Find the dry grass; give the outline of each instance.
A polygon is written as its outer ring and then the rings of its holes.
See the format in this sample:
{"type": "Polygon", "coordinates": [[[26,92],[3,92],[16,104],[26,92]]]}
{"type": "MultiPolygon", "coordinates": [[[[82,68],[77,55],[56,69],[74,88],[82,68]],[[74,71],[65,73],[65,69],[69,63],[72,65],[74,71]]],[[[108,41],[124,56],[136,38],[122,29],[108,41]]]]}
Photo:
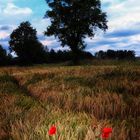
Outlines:
{"type": "Polygon", "coordinates": [[[83,140],[101,140],[101,129],[108,126],[113,128],[113,132],[111,136],[111,140],[136,140],[140,139],[139,131],[140,131],[140,66],[127,66],[93,66],[61,67],[47,67],[43,66],[23,68],[17,67],[1,68],[0,71],[0,136],[2,139],[27,140],[83,140]],[[57,134],[52,137],[48,137],[48,129],[53,124],[57,125],[57,134]]]}

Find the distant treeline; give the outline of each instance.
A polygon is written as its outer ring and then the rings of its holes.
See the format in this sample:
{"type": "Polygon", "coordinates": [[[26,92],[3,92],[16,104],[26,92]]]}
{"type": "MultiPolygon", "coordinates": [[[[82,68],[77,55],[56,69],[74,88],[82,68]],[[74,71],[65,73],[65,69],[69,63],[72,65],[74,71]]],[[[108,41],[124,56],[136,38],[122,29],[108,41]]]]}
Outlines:
{"type": "MultiPolygon", "coordinates": [[[[52,48],[50,51],[46,52],[46,62],[50,63],[54,62],[52,63],[58,62],[71,61],[73,59],[73,55],[72,51],[68,51],[64,50],[63,52],[62,50],[54,51],[52,48]]],[[[78,56],[80,60],[85,59],[92,59],[93,57],[93,55],[89,52],[83,51],[79,51],[79,52],[78,56]]]]}
{"type": "Polygon", "coordinates": [[[101,59],[119,59],[117,60],[127,59],[131,60],[135,59],[135,52],[130,50],[116,50],[118,51],[113,50],[101,51],[103,50],[100,51],[95,53],[95,57],[101,59]]]}
{"type": "MultiPolygon", "coordinates": [[[[14,57],[9,53],[8,55],[7,52],[0,44],[0,64],[1,66],[8,65],[28,65],[33,64],[50,63],[57,63],[61,62],[72,61],[73,57],[73,55],[72,51],[66,50],[63,51],[61,50],[56,51],[53,49],[52,48],[49,52],[48,49],[44,49],[44,53],[42,53],[42,57],[38,57],[38,60],[36,61],[31,62],[31,60],[25,61],[24,60],[24,64],[18,57],[14,57]]],[[[120,50],[116,51],[112,50],[102,51],[102,50],[100,51],[95,53],[95,55],[92,55],[90,52],[80,51],[78,56],[79,58],[79,60],[88,59],[92,60],[93,59],[116,59],[120,60],[124,59],[133,60],[135,59],[135,53],[134,51],[120,50]]]]}
{"type": "MultiPolygon", "coordinates": [[[[43,52],[41,57],[37,56],[37,60],[32,58],[28,60],[26,58],[26,61],[21,60],[19,57],[14,57],[9,53],[8,55],[7,52],[0,44],[0,66],[9,65],[29,65],[33,64],[50,63],[56,63],[68,61],[72,61],[73,57],[73,55],[72,51],[67,50],[61,51],[63,50],[54,51],[56,50],[52,49],[49,51],[46,49],[45,48],[43,52]]],[[[95,57],[89,52],[83,51],[79,51],[79,55],[78,56],[79,60],[86,59],[92,59],[95,57]]]]}

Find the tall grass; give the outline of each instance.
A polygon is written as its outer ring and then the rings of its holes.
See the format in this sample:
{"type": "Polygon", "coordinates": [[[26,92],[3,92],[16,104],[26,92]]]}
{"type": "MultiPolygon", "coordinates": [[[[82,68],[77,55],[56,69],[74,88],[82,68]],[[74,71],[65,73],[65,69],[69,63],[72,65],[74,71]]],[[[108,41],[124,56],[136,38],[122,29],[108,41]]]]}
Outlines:
{"type": "Polygon", "coordinates": [[[2,68],[0,71],[0,115],[0,138],[4,139],[25,140],[36,140],[40,139],[45,140],[97,140],[101,139],[101,131],[103,127],[113,127],[113,132],[110,139],[115,140],[131,140],[140,138],[139,131],[140,133],[140,71],[139,66],[127,66],[123,67],[109,66],[88,66],[66,67],[47,67],[44,66],[40,67],[36,67],[20,68],[16,67],[10,68],[2,68]],[[49,138],[48,132],[49,128],[54,124],[57,126],[57,134],[49,138]]]}

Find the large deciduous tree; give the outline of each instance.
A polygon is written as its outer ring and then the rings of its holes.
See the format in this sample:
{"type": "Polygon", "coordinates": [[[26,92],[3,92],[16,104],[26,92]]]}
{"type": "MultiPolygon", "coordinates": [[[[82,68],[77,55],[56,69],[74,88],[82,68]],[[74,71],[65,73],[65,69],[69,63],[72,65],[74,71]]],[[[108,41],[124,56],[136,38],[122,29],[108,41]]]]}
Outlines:
{"type": "Polygon", "coordinates": [[[46,0],[50,8],[46,13],[45,16],[46,18],[50,18],[51,22],[51,24],[47,29],[44,34],[49,36],[53,35],[59,39],[61,43],[62,46],[68,45],[72,51],[74,55],[74,58],[77,59],[78,53],[81,50],[85,48],[85,45],[84,38],[89,37],[94,37],[96,29],[100,29],[104,31],[108,28],[107,25],[107,17],[105,12],[102,12],[101,8],[101,4],[100,0],[46,0]]]}
{"type": "Polygon", "coordinates": [[[32,63],[39,63],[43,61],[43,57],[45,52],[43,48],[43,45],[38,41],[36,29],[35,30],[27,20],[26,22],[22,22],[18,28],[14,30],[10,36],[10,40],[9,42],[11,51],[17,52],[16,53],[21,63],[25,64],[32,63]]]}

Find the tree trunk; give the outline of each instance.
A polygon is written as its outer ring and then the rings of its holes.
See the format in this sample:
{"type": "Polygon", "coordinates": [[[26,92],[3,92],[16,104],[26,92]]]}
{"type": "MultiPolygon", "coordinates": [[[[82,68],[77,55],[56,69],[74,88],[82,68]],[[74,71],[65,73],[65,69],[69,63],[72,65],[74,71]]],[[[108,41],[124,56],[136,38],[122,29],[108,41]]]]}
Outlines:
{"type": "Polygon", "coordinates": [[[78,46],[74,47],[70,47],[72,51],[73,56],[72,60],[74,65],[78,65],[79,63],[79,49],[76,47],[78,46]]]}

